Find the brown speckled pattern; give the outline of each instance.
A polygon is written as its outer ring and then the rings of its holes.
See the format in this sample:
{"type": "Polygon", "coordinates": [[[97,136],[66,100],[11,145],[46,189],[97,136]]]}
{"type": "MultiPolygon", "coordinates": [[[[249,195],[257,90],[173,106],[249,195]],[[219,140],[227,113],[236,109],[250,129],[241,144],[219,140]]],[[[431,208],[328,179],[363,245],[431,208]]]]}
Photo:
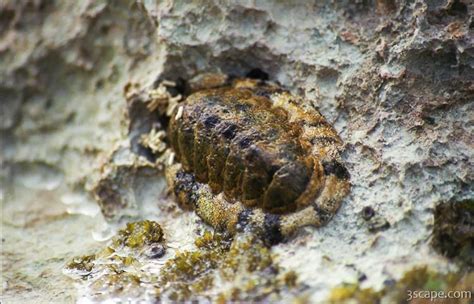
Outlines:
{"type": "Polygon", "coordinates": [[[176,163],[168,167],[166,176],[169,186],[181,205],[193,208],[204,221],[215,228],[233,233],[240,229],[250,228],[270,243],[277,243],[294,233],[300,227],[310,225],[319,226],[328,221],[337,210],[342,200],[350,188],[349,175],[340,159],[341,140],[335,131],[319,112],[299,98],[293,96],[276,86],[249,79],[241,79],[228,86],[195,92],[177,107],[171,118],[168,130],[168,139],[175,156],[176,163]]]}

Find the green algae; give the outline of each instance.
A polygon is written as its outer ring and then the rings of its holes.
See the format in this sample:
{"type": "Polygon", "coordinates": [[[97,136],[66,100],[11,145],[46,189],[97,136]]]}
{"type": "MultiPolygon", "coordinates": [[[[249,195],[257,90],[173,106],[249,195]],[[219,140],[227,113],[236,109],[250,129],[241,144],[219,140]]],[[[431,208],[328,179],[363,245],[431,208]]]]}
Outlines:
{"type": "Polygon", "coordinates": [[[149,274],[141,270],[147,257],[143,253],[149,248],[158,244],[163,245],[165,241],[163,235],[163,231],[158,223],[153,221],[145,220],[146,221],[132,222],[127,224],[123,229],[119,230],[116,236],[101,250],[98,253],[75,258],[65,266],[66,273],[74,277],[78,277],[83,281],[88,282],[89,287],[97,297],[96,300],[100,301],[102,295],[106,298],[111,295],[116,296],[139,296],[143,291],[144,286],[152,284],[156,280],[149,274]]]}
{"type": "Polygon", "coordinates": [[[67,264],[65,268],[68,269],[72,269],[76,270],[80,272],[84,272],[88,273],[92,271],[96,257],[96,255],[86,255],[82,256],[73,258],[73,260],[67,264]]]}
{"type": "Polygon", "coordinates": [[[116,236],[113,241],[114,247],[125,246],[132,248],[136,248],[141,247],[155,243],[163,241],[163,231],[159,224],[153,221],[145,220],[143,221],[127,223],[126,228],[120,230],[116,236]]]}
{"type": "Polygon", "coordinates": [[[74,258],[65,268],[76,273],[91,288],[95,295],[126,297],[139,294],[149,294],[158,301],[163,300],[179,301],[202,300],[219,302],[277,300],[289,295],[294,298],[302,286],[298,281],[298,275],[293,271],[283,271],[275,261],[270,249],[259,239],[251,235],[239,235],[233,239],[227,235],[206,231],[195,239],[195,249],[175,252],[174,256],[161,260],[162,266],[157,274],[145,270],[152,259],[142,254],[146,248],[157,244],[164,245],[163,231],[157,222],[142,221],[128,224],[97,254],[74,258]]]}
{"type": "MultiPolygon", "coordinates": [[[[410,292],[421,291],[442,291],[446,292],[455,290],[473,292],[474,280],[474,272],[459,272],[444,274],[433,271],[426,266],[421,266],[412,269],[405,273],[403,277],[399,280],[391,283],[387,283],[383,289],[379,291],[375,291],[371,288],[363,288],[358,284],[346,284],[333,288],[329,296],[328,302],[333,303],[379,303],[383,301],[390,303],[403,303],[408,300],[410,292]]],[[[455,303],[468,303],[469,299],[453,299],[455,303]]],[[[421,299],[413,299],[407,302],[414,302],[421,299]]]]}
{"type": "MultiPolygon", "coordinates": [[[[361,303],[377,303],[386,299],[390,302],[406,302],[408,298],[408,291],[435,291],[444,292],[456,290],[474,293],[474,273],[472,269],[474,262],[474,200],[455,201],[439,204],[434,211],[434,223],[431,244],[433,248],[446,257],[460,263],[461,271],[444,274],[433,271],[426,266],[416,267],[406,272],[400,280],[387,284],[381,291],[375,291],[370,288],[361,288],[359,284],[346,284],[333,288],[329,297],[329,302],[334,303],[356,302],[361,303]]],[[[468,303],[470,299],[451,299],[451,303],[468,303]]]]}
{"type": "Polygon", "coordinates": [[[332,289],[330,294],[329,301],[331,303],[343,303],[351,301],[358,303],[379,303],[382,296],[381,292],[375,292],[372,288],[363,289],[357,284],[343,284],[343,285],[336,287],[332,289]]]}
{"type": "Polygon", "coordinates": [[[116,272],[112,272],[107,274],[102,275],[99,279],[94,281],[91,285],[91,289],[98,291],[104,291],[109,294],[121,294],[119,293],[130,295],[135,294],[139,294],[140,285],[142,282],[142,278],[138,275],[132,274],[127,272],[123,272],[116,270],[116,272]]]}
{"type": "Polygon", "coordinates": [[[237,301],[255,301],[267,299],[271,296],[277,298],[279,293],[298,288],[296,272],[283,272],[275,262],[269,249],[259,240],[250,235],[240,236],[233,240],[220,234],[207,231],[195,240],[196,250],[177,253],[175,257],[167,261],[166,265],[162,268],[159,294],[169,294],[169,299],[176,301],[183,301],[202,298],[218,302],[237,301]],[[220,290],[215,298],[210,292],[214,290],[220,290]],[[222,285],[227,287],[222,291],[222,285]],[[220,286],[215,282],[219,282],[220,286]]]}

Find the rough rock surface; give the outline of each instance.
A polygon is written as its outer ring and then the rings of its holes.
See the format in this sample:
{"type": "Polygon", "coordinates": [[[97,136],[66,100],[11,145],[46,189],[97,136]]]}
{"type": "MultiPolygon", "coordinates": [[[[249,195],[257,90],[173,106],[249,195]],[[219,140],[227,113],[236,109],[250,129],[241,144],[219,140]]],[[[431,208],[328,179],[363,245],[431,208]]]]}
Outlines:
{"type": "MultiPolygon", "coordinates": [[[[2,294],[5,299],[71,299],[56,282],[62,261],[82,252],[94,242],[73,240],[69,250],[61,249],[62,235],[83,236],[100,217],[93,205],[94,197],[99,199],[97,184],[105,184],[106,196],[120,194],[123,206],[141,208],[145,205],[171,203],[159,198],[164,185],[159,178],[148,178],[150,171],[136,168],[116,188],[107,178],[130,167],[130,159],[138,157],[133,135],[131,145],[127,136],[129,130],[147,132],[151,126],[128,120],[123,92],[127,84],[142,88],[150,87],[159,79],[187,78],[203,71],[219,71],[240,76],[256,68],[269,73],[270,79],[311,100],[337,129],[346,144],[345,160],[351,173],[353,188],[336,217],[323,229],[308,229],[293,241],[271,248],[278,255],[282,266],[296,271],[300,279],[310,287],[308,294],[313,301],[323,301],[334,287],[342,283],[360,282],[361,286],[379,289],[415,266],[426,265],[441,273],[460,267],[431,247],[435,208],[441,204],[472,201],[474,194],[474,64],[473,5],[464,0],[416,1],[272,1],[16,1],[0,2],[0,86],[2,159],[2,294]],[[56,229],[73,221],[87,223],[76,229],[56,229]],[[53,235],[50,246],[28,245],[45,241],[45,235],[53,235]],[[32,279],[32,273],[39,273],[43,280],[32,279]],[[54,260],[49,249],[56,248],[54,260]],[[65,210],[81,215],[63,214],[65,210]],[[13,265],[30,265],[20,269],[13,265]]],[[[192,222],[187,214],[173,211],[186,225],[166,224],[168,208],[159,207],[164,229],[189,231],[202,224],[192,222]]]]}

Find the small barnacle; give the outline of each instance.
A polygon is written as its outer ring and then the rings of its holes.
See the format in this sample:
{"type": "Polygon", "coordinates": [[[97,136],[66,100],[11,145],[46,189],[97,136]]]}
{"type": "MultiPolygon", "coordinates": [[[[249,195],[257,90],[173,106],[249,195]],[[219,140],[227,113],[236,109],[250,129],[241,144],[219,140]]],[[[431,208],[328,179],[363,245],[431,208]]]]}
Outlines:
{"type": "Polygon", "coordinates": [[[173,152],[172,151],[169,155],[168,161],[168,165],[170,166],[174,163],[175,153],[173,152]]]}
{"type": "Polygon", "coordinates": [[[175,120],[179,120],[182,116],[183,112],[183,107],[181,106],[179,106],[178,110],[175,117],[175,120]]]}
{"type": "Polygon", "coordinates": [[[304,226],[322,226],[334,215],[350,188],[349,174],[341,160],[342,142],[334,129],[311,104],[298,96],[294,96],[276,85],[257,79],[238,79],[229,84],[229,78],[207,75],[190,81],[191,93],[171,112],[167,133],[167,140],[176,162],[167,166],[166,173],[168,184],[181,206],[194,209],[204,221],[218,230],[233,233],[245,229],[251,229],[271,244],[280,242],[304,226]],[[211,82],[216,78],[217,84],[211,82]]]}
{"type": "Polygon", "coordinates": [[[177,102],[181,100],[182,96],[179,94],[173,97],[167,88],[171,87],[175,87],[177,83],[167,80],[163,80],[165,81],[160,82],[157,88],[149,91],[149,98],[147,101],[147,108],[150,112],[154,112],[156,110],[161,107],[166,107],[166,112],[169,116],[176,106],[177,102]]]}
{"type": "Polygon", "coordinates": [[[134,96],[138,95],[140,91],[140,87],[138,83],[128,82],[124,87],[124,92],[123,92],[126,99],[129,100],[134,96]]]}
{"type": "Polygon", "coordinates": [[[153,153],[157,154],[161,153],[165,151],[167,146],[164,140],[166,136],[166,132],[162,130],[158,131],[154,128],[147,134],[142,134],[140,137],[139,142],[145,147],[150,149],[153,153]]]}

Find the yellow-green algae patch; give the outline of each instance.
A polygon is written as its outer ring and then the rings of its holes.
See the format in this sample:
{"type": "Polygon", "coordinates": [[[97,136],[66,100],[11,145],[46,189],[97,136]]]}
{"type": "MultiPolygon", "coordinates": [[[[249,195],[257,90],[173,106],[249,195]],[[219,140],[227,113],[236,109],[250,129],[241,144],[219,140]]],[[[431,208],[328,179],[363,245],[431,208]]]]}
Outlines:
{"type": "Polygon", "coordinates": [[[202,300],[218,302],[237,301],[252,301],[292,299],[302,292],[304,287],[298,281],[296,273],[292,271],[283,271],[275,261],[270,249],[259,240],[251,235],[240,235],[233,239],[224,235],[207,231],[195,239],[195,249],[175,252],[174,256],[160,256],[154,259],[145,253],[148,247],[153,247],[159,244],[164,247],[163,231],[157,222],[142,221],[129,224],[117,234],[103,250],[96,254],[75,258],[66,266],[67,273],[76,275],[89,289],[88,294],[95,300],[113,297],[126,298],[146,295],[151,300],[170,300],[175,301],[202,300]],[[150,271],[154,266],[156,271],[150,271]]]}
{"type": "Polygon", "coordinates": [[[91,272],[99,260],[106,260],[113,263],[114,268],[121,263],[125,266],[129,266],[137,262],[137,255],[144,253],[145,247],[164,242],[163,231],[158,223],[147,220],[128,223],[124,229],[119,230],[117,234],[107,246],[97,254],[88,255],[72,258],[74,259],[65,266],[66,270],[76,270],[78,274],[84,274],[84,272],[91,272]]]}
{"type": "Polygon", "coordinates": [[[371,288],[361,288],[359,284],[345,284],[332,289],[328,301],[330,303],[381,303],[381,302],[394,303],[470,303],[474,290],[474,272],[454,273],[442,274],[430,270],[425,266],[420,267],[416,267],[409,271],[398,281],[388,284],[380,291],[375,291],[371,288]],[[452,299],[434,299],[414,297],[415,292],[422,297],[427,296],[427,293],[433,291],[460,291],[470,293],[470,297],[465,295],[464,298],[452,299]]]}
{"type": "Polygon", "coordinates": [[[118,234],[114,239],[113,243],[116,247],[121,245],[133,248],[143,247],[144,245],[148,245],[159,242],[163,241],[163,230],[157,222],[146,220],[138,222],[132,222],[127,224],[125,229],[121,229],[118,234]]]}
{"type": "Polygon", "coordinates": [[[232,241],[219,234],[213,234],[208,231],[195,240],[195,244],[198,249],[194,251],[179,252],[174,258],[167,261],[166,265],[161,269],[160,292],[168,293],[170,300],[181,301],[192,299],[197,296],[219,302],[234,301],[246,301],[277,300],[301,287],[297,282],[297,275],[294,271],[285,272],[276,264],[270,251],[260,240],[250,235],[242,235],[237,237],[232,241]],[[217,297],[211,294],[217,290],[217,297]]]}
{"type": "Polygon", "coordinates": [[[163,231],[158,223],[153,221],[146,220],[142,221],[128,223],[125,228],[119,230],[117,234],[109,243],[106,247],[97,253],[75,258],[65,266],[65,273],[85,283],[88,289],[92,291],[95,295],[95,300],[102,300],[101,296],[107,298],[111,296],[124,297],[139,297],[142,293],[145,286],[153,283],[153,277],[147,273],[142,271],[143,263],[148,257],[147,253],[158,246],[164,250],[164,242],[163,231]]]}
{"type": "Polygon", "coordinates": [[[91,272],[94,266],[94,262],[96,258],[96,255],[83,255],[85,256],[74,257],[72,261],[67,264],[66,267],[68,269],[73,269],[79,271],[77,272],[82,272],[87,273],[91,272]]]}

